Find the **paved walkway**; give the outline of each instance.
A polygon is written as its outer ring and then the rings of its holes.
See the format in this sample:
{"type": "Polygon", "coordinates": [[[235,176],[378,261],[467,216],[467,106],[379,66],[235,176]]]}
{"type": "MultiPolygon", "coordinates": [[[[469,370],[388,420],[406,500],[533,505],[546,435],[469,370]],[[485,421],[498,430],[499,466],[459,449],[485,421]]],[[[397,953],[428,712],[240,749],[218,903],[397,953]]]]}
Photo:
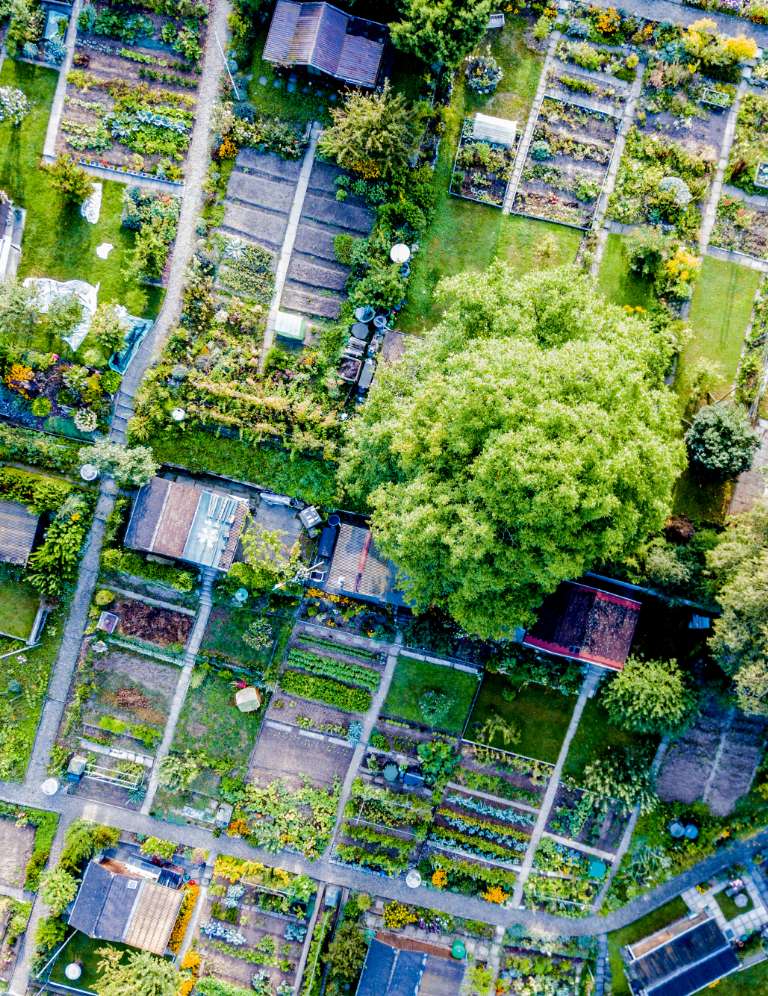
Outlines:
{"type": "Polygon", "coordinates": [[[76,40],[78,19],[81,8],[82,0],[74,0],[72,7],[65,40],[65,57],[59,71],[59,76],[49,118],[42,156],[44,161],[49,162],[55,160],[55,153],[56,141],[64,106],[65,93],[67,84],[67,76],[72,66],[76,40]]]}
{"type": "Polygon", "coordinates": [[[559,32],[553,32],[548,43],[547,52],[542,68],[537,89],[524,132],[519,143],[512,175],[507,186],[502,207],[502,212],[507,215],[511,212],[516,194],[519,186],[538,115],[547,90],[547,83],[549,71],[554,59],[555,48],[560,38],[559,32]]]}
{"type": "Polygon", "coordinates": [[[187,160],[177,235],[173,251],[165,297],[157,320],[134,356],[123,379],[110,434],[112,441],[125,442],[127,426],[136,392],[147,370],[159,356],[167,338],[177,323],[181,314],[188,265],[192,257],[197,239],[196,228],[203,206],[203,188],[209,164],[214,109],[218,102],[219,82],[223,67],[223,57],[216,38],[228,38],[228,19],[231,9],[230,0],[214,0],[209,16],[195,119],[187,160]]]}
{"type": "Polygon", "coordinates": [[[73,674],[78,661],[84,632],[87,624],[88,613],[99,572],[100,559],[106,521],[114,506],[115,487],[110,479],[102,483],[92,526],[86,544],[86,548],[80,564],[77,584],[66,623],[62,640],[49,684],[46,701],[39,724],[33,753],[26,777],[26,783],[35,786],[39,785],[45,778],[51,750],[57,736],[73,674]]]}
{"type": "Polygon", "coordinates": [[[577,729],[587,701],[594,693],[599,683],[600,677],[596,669],[590,669],[585,676],[555,766],[552,772],[530,840],[514,890],[512,900],[513,906],[522,906],[525,885],[533,865],[534,856],[540,840],[545,830],[560,783],[560,779],[570,746],[577,729]]]}
{"type": "Polygon", "coordinates": [[[210,615],[212,604],[212,587],[215,576],[214,571],[203,570],[202,581],[197,616],[186,646],[182,671],[174,695],[161,742],[155,754],[155,760],[150,777],[146,795],[141,808],[141,813],[146,815],[150,813],[159,782],[160,770],[163,762],[170,752],[179,718],[188,692],[195,663],[210,615]]]}
{"type": "Polygon", "coordinates": [[[742,74],[734,100],[729,110],[720,150],[720,155],[708,200],[703,212],[699,236],[699,252],[703,254],[709,243],[716,220],[717,207],[723,187],[724,177],[734,137],[738,113],[744,95],[747,90],[747,79],[742,74]]]}
{"type": "Polygon", "coordinates": [[[263,370],[265,361],[274,341],[275,326],[290,263],[294,248],[300,219],[316,154],[317,144],[323,128],[317,121],[312,123],[309,143],[305,152],[295,190],[282,245],[277,260],[275,271],[273,295],[267,317],[260,359],[260,369],[263,370]]]}

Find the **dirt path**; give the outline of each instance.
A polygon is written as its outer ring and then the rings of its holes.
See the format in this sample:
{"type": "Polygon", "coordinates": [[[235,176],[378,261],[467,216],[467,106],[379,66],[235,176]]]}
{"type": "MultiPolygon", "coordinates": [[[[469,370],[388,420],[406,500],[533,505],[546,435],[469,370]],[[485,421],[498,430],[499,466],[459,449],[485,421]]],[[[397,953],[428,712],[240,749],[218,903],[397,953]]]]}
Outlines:
{"type": "Polygon", "coordinates": [[[196,117],[187,159],[186,172],[177,237],[173,251],[166,293],[158,318],[139,348],[126,373],[116,402],[110,437],[113,441],[125,443],[128,420],[133,410],[133,399],[148,368],[158,358],[166,340],[180,318],[187,269],[197,241],[196,227],[203,205],[203,186],[208,170],[214,109],[218,100],[220,79],[223,68],[223,60],[217,37],[224,43],[228,30],[227,23],[231,8],[229,0],[214,0],[209,17],[196,117]]]}

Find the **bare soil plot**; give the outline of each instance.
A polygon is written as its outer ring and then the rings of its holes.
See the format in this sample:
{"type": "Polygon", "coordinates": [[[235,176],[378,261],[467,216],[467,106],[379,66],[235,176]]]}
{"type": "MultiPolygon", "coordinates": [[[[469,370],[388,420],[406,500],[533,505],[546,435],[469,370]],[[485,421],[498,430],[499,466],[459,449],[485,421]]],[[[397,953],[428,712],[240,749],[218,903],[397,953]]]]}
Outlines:
{"type": "Polygon", "coordinates": [[[293,776],[298,780],[302,775],[308,775],[314,783],[332,784],[335,778],[344,779],[352,756],[352,747],[332,744],[325,738],[310,737],[303,731],[292,728],[289,732],[275,729],[266,721],[261,731],[257,745],[252,757],[248,780],[266,784],[278,777],[293,776]]]}
{"type": "Polygon", "coordinates": [[[284,239],[289,215],[302,162],[285,160],[273,153],[260,153],[252,149],[242,149],[238,155],[234,169],[230,177],[225,204],[225,216],[221,228],[225,233],[254,242],[273,253],[279,251],[284,239]]]}
{"type": "Polygon", "coordinates": [[[704,800],[716,815],[723,816],[731,812],[739,798],[748,792],[764,751],[766,739],[766,721],[760,718],[747,716],[734,710],[726,711],[715,703],[710,702],[690,729],[669,747],[657,779],[657,791],[662,800],[689,803],[704,800]]]}
{"type": "Polygon", "coordinates": [[[24,882],[26,868],[34,847],[35,829],[32,825],[18,826],[12,819],[0,819],[0,883],[14,887],[21,887],[24,882]]]}
{"type": "Polygon", "coordinates": [[[736,251],[760,259],[768,259],[768,197],[755,195],[749,196],[734,187],[724,187],[717,208],[716,222],[710,240],[710,244],[726,250],[736,251]]]}
{"type": "Polygon", "coordinates": [[[324,704],[291,696],[282,691],[278,691],[271,700],[267,714],[267,718],[275,722],[345,737],[351,718],[349,713],[344,713],[324,704]]]}
{"type": "Polygon", "coordinates": [[[336,201],[336,179],[344,173],[332,164],[316,161],[313,166],[300,218],[296,239],[281,303],[283,309],[300,312],[311,317],[336,319],[344,298],[344,290],[349,270],[337,261],[332,242],[336,236],[344,234],[362,238],[369,234],[374,218],[373,212],[361,199],[350,192],[344,201],[336,201]]]}
{"type": "Polygon", "coordinates": [[[130,637],[136,637],[162,647],[173,646],[181,648],[185,645],[194,622],[191,616],[151,605],[142,601],[124,598],[119,598],[108,609],[119,617],[117,632],[130,637]]]}

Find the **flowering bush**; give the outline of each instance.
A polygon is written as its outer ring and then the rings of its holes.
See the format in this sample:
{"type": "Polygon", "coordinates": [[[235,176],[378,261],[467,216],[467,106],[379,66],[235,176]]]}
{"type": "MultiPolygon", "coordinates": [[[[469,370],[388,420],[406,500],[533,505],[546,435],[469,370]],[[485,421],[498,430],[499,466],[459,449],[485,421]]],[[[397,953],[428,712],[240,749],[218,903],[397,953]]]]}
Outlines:
{"type": "Polygon", "coordinates": [[[418,918],[413,908],[397,901],[393,901],[385,905],[383,916],[385,926],[391,929],[399,929],[417,922],[418,918]]]}
{"type": "Polygon", "coordinates": [[[19,126],[30,110],[29,100],[21,90],[5,86],[0,88],[0,122],[9,121],[12,126],[19,126]]]}
{"type": "Polygon", "coordinates": [[[468,86],[477,93],[488,95],[494,92],[503,77],[503,72],[500,66],[490,53],[490,48],[487,49],[485,54],[468,59],[465,74],[468,86]]]}

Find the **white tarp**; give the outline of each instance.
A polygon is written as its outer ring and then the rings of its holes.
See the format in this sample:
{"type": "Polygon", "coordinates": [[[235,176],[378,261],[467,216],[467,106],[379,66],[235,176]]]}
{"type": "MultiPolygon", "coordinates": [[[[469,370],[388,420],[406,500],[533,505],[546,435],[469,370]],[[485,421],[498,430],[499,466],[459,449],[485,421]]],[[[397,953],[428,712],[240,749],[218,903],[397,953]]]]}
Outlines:
{"type": "Polygon", "coordinates": [[[83,306],[83,318],[69,336],[64,337],[64,341],[70,346],[73,351],[77,350],[87,335],[92,319],[97,307],[98,287],[79,280],[61,282],[46,278],[28,278],[24,280],[23,285],[34,289],[42,312],[47,312],[52,302],[62,297],[74,295],[83,306]]]}
{"type": "Polygon", "coordinates": [[[514,146],[517,127],[516,121],[477,113],[473,117],[472,139],[483,140],[510,147],[514,146]]]}
{"type": "Polygon", "coordinates": [[[102,198],[103,186],[101,182],[95,182],[93,186],[93,190],[91,194],[81,205],[80,212],[83,218],[92,224],[96,224],[99,220],[102,198]]]}

